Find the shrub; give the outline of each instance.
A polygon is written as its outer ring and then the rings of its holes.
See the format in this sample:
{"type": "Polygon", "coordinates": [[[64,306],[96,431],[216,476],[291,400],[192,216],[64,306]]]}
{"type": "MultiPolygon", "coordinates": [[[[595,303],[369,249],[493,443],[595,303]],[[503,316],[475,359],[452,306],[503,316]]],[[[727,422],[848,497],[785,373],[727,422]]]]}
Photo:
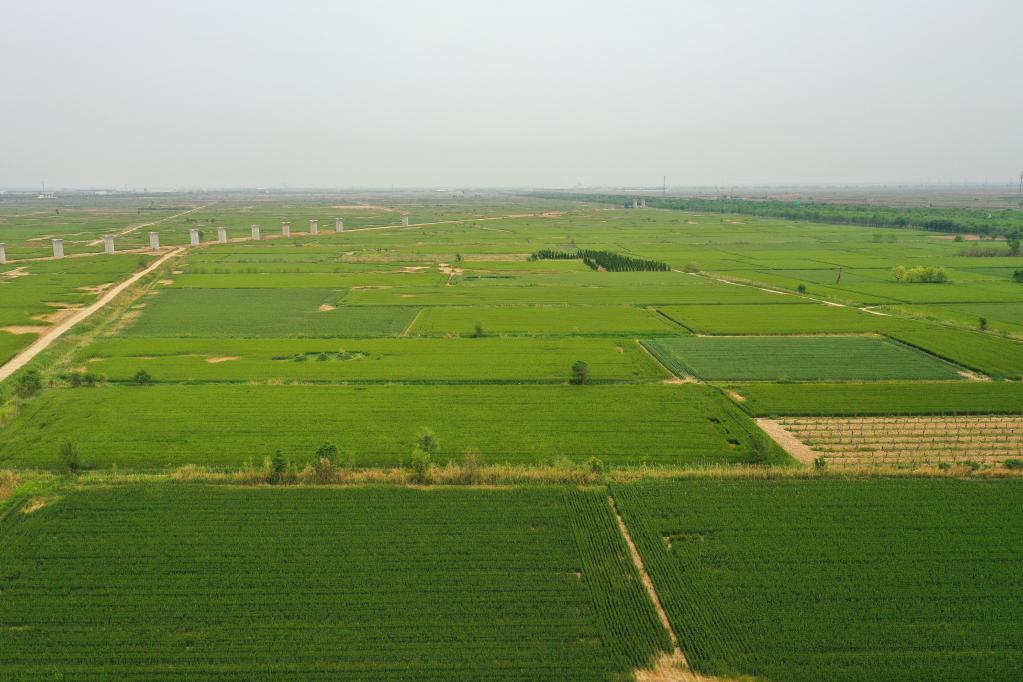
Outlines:
{"type": "Polygon", "coordinates": [[[687,263],[683,268],[684,272],[691,273],[698,273],[701,269],[698,263],[694,261],[687,263]]]}
{"type": "Polygon", "coordinates": [[[412,453],[410,461],[410,466],[412,470],[412,482],[419,484],[425,484],[430,482],[432,470],[432,458],[430,453],[419,448],[415,448],[412,453]]]}
{"type": "Polygon", "coordinates": [[[1012,276],[1013,280],[1018,283],[1023,283],[1023,270],[1015,270],[1012,276]]]}
{"type": "Polygon", "coordinates": [[[330,442],[326,442],[317,448],[315,454],[317,459],[326,459],[333,463],[337,461],[339,451],[336,445],[330,442]]]}
{"type": "Polygon", "coordinates": [[[900,282],[915,283],[943,283],[948,281],[947,274],[943,268],[932,266],[921,266],[907,269],[905,266],[900,265],[893,268],[892,273],[895,280],[900,282]]]}
{"type": "Polygon", "coordinates": [[[988,322],[985,316],[978,318],[978,326],[979,330],[984,331],[988,330],[988,322]]]}
{"type": "Polygon", "coordinates": [[[326,353],[322,352],[317,355],[317,361],[321,362],[326,361],[328,360],[328,356],[326,353]]]}
{"type": "Polygon", "coordinates": [[[586,468],[593,474],[599,476],[603,474],[605,470],[605,466],[601,459],[594,457],[590,457],[586,462],[586,468]]]}
{"type": "Polygon", "coordinates": [[[747,457],[747,463],[757,465],[762,465],[768,462],[770,451],[770,445],[767,436],[762,433],[755,433],[752,439],[747,457]]]}
{"type": "Polygon", "coordinates": [[[147,385],[152,383],[152,378],[150,374],[144,369],[139,369],[133,377],[133,382],[138,385],[147,385]]]}
{"type": "Polygon", "coordinates": [[[825,470],[827,466],[827,460],[824,456],[820,456],[814,459],[814,468],[817,470],[825,470]]]}
{"type": "Polygon", "coordinates": [[[956,234],[954,237],[954,241],[957,242],[962,242],[964,241],[964,237],[960,234],[956,234]]]}
{"type": "Polygon", "coordinates": [[[73,371],[61,375],[60,379],[67,381],[71,386],[76,388],[83,385],[90,386],[94,386],[101,379],[98,375],[88,372],[84,372],[73,371]]]}
{"type": "Polygon", "coordinates": [[[570,383],[576,385],[581,385],[587,383],[589,379],[589,371],[588,364],[581,360],[574,362],[571,368],[571,372],[570,383]]]}
{"type": "Polygon", "coordinates": [[[65,440],[60,444],[58,452],[61,468],[65,473],[74,474],[78,472],[81,468],[81,461],[79,448],[72,440],[65,440]]]}
{"type": "Polygon", "coordinates": [[[1023,459],[1012,458],[1014,459],[1008,459],[1003,462],[1003,466],[1007,469],[1012,470],[1023,470],[1023,459]]]}
{"type": "Polygon", "coordinates": [[[797,287],[797,292],[801,294],[805,294],[807,290],[805,284],[799,284],[797,287]]]}
{"type": "Polygon", "coordinates": [[[27,398],[32,396],[39,392],[42,388],[42,380],[39,374],[36,370],[30,370],[19,376],[16,386],[16,391],[19,396],[23,398],[27,398]]]}
{"type": "Polygon", "coordinates": [[[474,325],[474,329],[473,338],[481,338],[485,336],[485,331],[481,322],[477,321],[474,325]]]}
{"type": "Polygon", "coordinates": [[[328,483],[333,481],[335,476],[335,465],[333,459],[326,457],[318,457],[312,466],[312,475],[315,481],[322,483],[328,483]]]}

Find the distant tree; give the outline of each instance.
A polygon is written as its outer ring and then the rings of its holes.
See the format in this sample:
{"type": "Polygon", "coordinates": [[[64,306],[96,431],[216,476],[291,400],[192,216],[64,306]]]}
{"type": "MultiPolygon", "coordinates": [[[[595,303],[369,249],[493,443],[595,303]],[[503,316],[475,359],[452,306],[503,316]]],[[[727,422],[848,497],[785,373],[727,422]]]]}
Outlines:
{"type": "Polygon", "coordinates": [[[325,442],[317,448],[315,454],[317,459],[326,459],[333,463],[337,461],[339,451],[337,446],[330,442],[325,442]]]}
{"type": "Polygon", "coordinates": [[[288,463],[280,449],[277,449],[270,461],[270,481],[274,483],[278,483],[282,482],[288,467],[288,463]]]}
{"type": "Polygon", "coordinates": [[[27,398],[32,396],[39,392],[42,388],[42,380],[37,370],[29,370],[20,376],[17,381],[16,387],[16,391],[19,396],[23,398],[27,398]]]}
{"type": "Polygon", "coordinates": [[[954,237],[954,241],[957,242],[962,242],[964,241],[964,237],[960,234],[956,234],[954,237]]]}
{"type": "Polygon", "coordinates": [[[1023,270],[1016,270],[1013,274],[1013,280],[1018,283],[1023,283],[1023,270]]]}
{"type": "Polygon", "coordinates": [[[895,280],[900,282],[905,280],[907,269],[903,265],[898,265],[893,268],[892,273],[895,280]]]}
{"type": "Polygon", "coordinates": [[[59,447],[58,454],[62,469],[65,473],[74,474],[78,472],[81,468],[80,453],[78,446],[71,440],[64,440],[59,447]]]}
{"type": "Polygon", "coordinates": [[[412,453],[410,461],[410,466],[413,472],[412,481],[418,484],[425,484],[430,482],[432,477],[432,457],[430,453],[425,451],[420,448],[415,448],[412,453]]]}
{"type": "Polygon", "coordinates": [[[150,374],[144,369],[139,369],[133,377],[133,382],[138,385],[147,385],[152,383],[152,378],[150,374]]]}
{"type": "Polygon", "coordinates": [[[982,331],[986,331],[988,328],[988,322],[986,317],[979,317],[978,320],[978,328],[982,331]]]}
{"type": "Polygon", "coordinates": [[[481,338],[485,336],[485,331],[483,326],[481,322],[477,321],[474,325],[474,329],[473,336],[475,338],[481,338]]]}
{"type": "Polygon", "coordinates": [[[1021,249],[1021,240],[1019,235],[1015,234],[1007,238],[1007,244],[1009,248],[1009,255],[1014,256],[1020,255],[1021,249]]]}
{"type": "Polygon", "coordinates": [[[589,379],[589,368],[587,363],[581,360],[577,360],[571,367],[571,372],[570,383],[576,385],[581,385],[587,383],[589,379]]]}
{"type": "Polygon", "coordinates": [[[463,261],[463,257],[461,253],[456,253],[455,256],[455,262],[460,263],[463,261]]]}
{"type": "Polygon", "coordinates": [[[805,294],[807,290],[805,284],[799,284],[797,287],[797,292],[800,294],[805,294]]]}
{"type": "Polygon", "coordinates": [[[436,455],[439,448],[439,441],[435,434],[431,429],[424,427],[417,433],[415,445],[417,449],[422,451],[429,455],[436,455]]]}
{"type": "Polygon", "coordinates": [[[766,464],[769,458],[770,448],[768,439],[765,434],[758,432],[752,437],[747,458],[747,462],[751,464],[760,465],[766,464]]]}

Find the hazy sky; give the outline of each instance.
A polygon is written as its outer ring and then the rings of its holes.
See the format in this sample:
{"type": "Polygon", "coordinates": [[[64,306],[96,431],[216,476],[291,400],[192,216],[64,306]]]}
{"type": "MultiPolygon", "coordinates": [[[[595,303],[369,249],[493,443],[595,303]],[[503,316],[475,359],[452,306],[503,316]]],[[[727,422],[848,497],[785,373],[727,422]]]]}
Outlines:
{"type": "Polygon", "coordinates": [[[670,184],[1004,181],[1023,170],[1023,1],[910,1],[829,0],[737,2],[467,1],[384,2],[79,0],[71,2],[2,0],[0,9],[0,187],[117,186],[160,188],[298,186],[337,187],[659,184],[665,174],[670,184]]]}

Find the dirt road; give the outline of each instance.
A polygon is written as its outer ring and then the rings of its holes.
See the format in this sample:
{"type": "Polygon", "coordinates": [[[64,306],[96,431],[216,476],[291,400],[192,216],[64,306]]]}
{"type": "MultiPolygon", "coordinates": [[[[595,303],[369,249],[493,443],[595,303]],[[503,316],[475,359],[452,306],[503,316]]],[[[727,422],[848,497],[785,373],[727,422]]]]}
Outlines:
{"type": "Polygon", "coordinates": [[[37,340],[16,355],[0,368],[0,382],[5,380],[24,366],[66,332],[108,304],[127,288],[168,261],[184,252],[184,248],[177,248],[168,252],[142,270],[109,289],[93,303],[77,311],[39,336],[37,340]]]}

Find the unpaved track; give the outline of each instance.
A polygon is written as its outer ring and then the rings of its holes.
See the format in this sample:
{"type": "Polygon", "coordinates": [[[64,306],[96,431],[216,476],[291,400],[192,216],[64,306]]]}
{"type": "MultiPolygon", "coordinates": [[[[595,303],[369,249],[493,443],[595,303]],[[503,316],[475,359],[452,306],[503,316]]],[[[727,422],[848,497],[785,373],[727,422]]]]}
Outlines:
{"type": "Polygon", "coordinates": [[[790,455],[802,464],[811,465],[820,454],[802,442],[782,425],[777,421],[759,417],[756,421],[758,427],[766,433],[790,455]]]}
{"type": "Polygon", "coordinates": [[[0,383],[24,366],[66,332],[111,302],[122,292],[143,277],[156,269],[171,259],[183,253],[185,249],[176,247],[159,258],[144,269],[136,273],[108,290],[93,303],[79,310],[60,323],[50,328],[34,342],[14,357],[0,368],[0,383]]]}
{"type": "MultiPolygon", "coordinates": [[[[115,237],[126,235],[142,228],[160,224],[173,219],[199,211],[215,204],[216,202],[196,207],[164,218],[149,222],[131,225],[118,232],[114,233],[115,237]]],[[[103,239],[101,238],[88,243],[92,246],[103,244],[103,239]]]]}

